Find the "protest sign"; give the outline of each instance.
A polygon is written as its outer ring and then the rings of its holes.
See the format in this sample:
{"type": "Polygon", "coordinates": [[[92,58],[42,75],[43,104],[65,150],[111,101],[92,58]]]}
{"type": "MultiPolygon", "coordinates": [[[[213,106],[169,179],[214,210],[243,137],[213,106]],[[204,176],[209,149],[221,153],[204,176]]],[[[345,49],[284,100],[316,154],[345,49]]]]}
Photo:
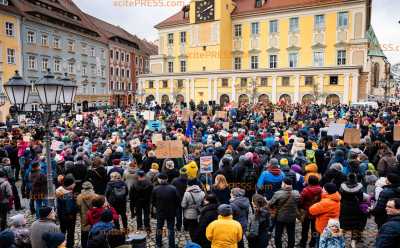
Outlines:
{"type": "Polygon", "coordinates": [[[156,143],[156,147],[155,154],[156,152],[156,157],[160,159],[163,158],[182,158],[183,156],[183,145],[181,140],[170,140],[168,141],[159,141],[156,143]]]}
{"type": "Polygon", "coordinates": [[[144,120],[154,120],[154,115],[155,115],[154,111],[146,111],[148,110],[142,112],[142,113],[144,120]]]}
{"type": "Polygon", "coordinates": [[[229,122],[224,122],[223,125],[223,129],[229,130],[229,122]]]}
{"type": "Polygon", "coordinates": [[[140,145],[140,141],[139,138],[136,138],[130,141],[130,146],[134,148],[139,146],[140,145]]]}
{"type": "Polygon", "coordinates": [[[344,132],[344,142],[351,145],[357,145],[361,143],[361,133],[359,129],[353,128],[346,128],[344,132]]]}
{"type": "Polygon", "coordinates": [[[77,122],[82,121],[83,121],[83,115],[79,114],[77,114],[76,117],[76,121],[79,121],[77,122]]]}
{"type": "Polygon", "coordinates": [[[50,149],[54,151],[60,151],[60,149],[63,150],[61,149],[64,145],[64,143],[60,141],[54,140],[53,140],[51,144],[51,145],[50,149]]]}
{"type": "Polygon", "coordinates": [[[170,145],[169,141],[160,141],[155,145],[157,146],[155,152],[156,156],[158,159],[169,158],[170,145]]]}
{"type": "Polygon", "coordinates": [[[162,134],[158,133],[154,133],[152,136],[152,143],[154,144],[158,144],[156,143],[163,140],[163,138],[162,134]]]}
{"type": "Polygon", "coordinates": [[[347,124],[347,120],[343,119],[339,119],[335,122],[338,124],[347,124]]]}
{"type": "Polygon", "coordinates": [[[208,173],[212,173],[213,171],[213,161],[212,156],[203,156],[201,157],[200,158],[200,173],[203,174],[208,173]]]}
{"type": "Polygon", "coordinates": [[[225,111],[216,111],[215,113],[215,117],[217,118],[224,119],[227,117],[227,112],[225,111]]]}
{"type": "Polygon", "coordinates": [[[283,112],[279,111],[275,112],[274,113],[274,122],[282,122],[284,121],[284,117],[283,112]]]}
{"type": "Polygon", "coordinates": [[[343,124],[331,123],[331,124],[328,129],[327,135],[330,136],[343,136],[345,128],[345,124],[343,124]]]}
{"type": "Polygon", "coordinates": [[[162,125],[161,121],[155,120],[157,121],[148,121],[147,124],[147,129],[153,131],[160,130],[162,129],[162,125]]]}
{"type": "Polygon", "coordinates": [[[396,125],[395,127],[394,125],[393,140],[396,141],[400,141],[400,125],[396,125]]]}

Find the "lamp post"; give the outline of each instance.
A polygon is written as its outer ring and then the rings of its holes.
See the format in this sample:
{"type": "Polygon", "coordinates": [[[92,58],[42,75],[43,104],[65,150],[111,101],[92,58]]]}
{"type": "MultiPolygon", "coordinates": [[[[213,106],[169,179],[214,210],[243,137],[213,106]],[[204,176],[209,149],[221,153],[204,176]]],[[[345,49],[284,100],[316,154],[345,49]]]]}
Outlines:
{"type": "MultiPolygon", "coordinates": [[[[35,87],[40,100],[40,109],[43,111],[31,111],[36,114],[40,115],[42,123],[45,127],[45,134],[44,138],[47,169],[47,187],[48,189],[47,196],[49,206],[54,206],[54,192],[53,175],[50,151],[50,144],[51,140],[50,133],[50,123],[55,113],[69,112],[75,97],[77,86],[70,81],[67,77],[67,75],[61,80],[56,79],[48,69],[48,73],[35,84],[35,87]]],[[[14,76],[4,86],[5,91],[11,104],[15,109],[17,113],[22,113],[29,112],[25,110],[25,106],[28,102],[31,91],[31,84],[26,82],[16,71],[14,76]]]]}

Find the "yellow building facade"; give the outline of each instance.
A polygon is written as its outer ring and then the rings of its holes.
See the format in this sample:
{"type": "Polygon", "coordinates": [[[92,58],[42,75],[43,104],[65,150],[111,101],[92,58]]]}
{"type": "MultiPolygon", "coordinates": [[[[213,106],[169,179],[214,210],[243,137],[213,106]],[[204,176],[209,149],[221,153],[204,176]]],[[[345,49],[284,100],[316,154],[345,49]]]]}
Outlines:
{"type": "Polygon", "coordinates": [[[143,99],[154,99],[158,102],[173,101],[188,102],[193,99],[196,103],[214,101],[219,105],[230,101],[238,103],[244,102],[271,101],[275,103],[284,98],[286,102],[297,103],[315,101],[333,103],[348,103],[366,99],[371,91],[371,59],[369,55],[370,42],[366,34],[370,28],[370,0],[351,0],[346,2],[333,0],[300,0],[296,1],[256,0],[200,0],[193,1],[179,12],[155,26],[159,33],[159,54],[152,57],[150,63],[151,73],[139,77],[139,95],[144,95],[143,99]]]}
{"type": "MultiPolygon", "coordinates": [[[[0,82],[1,86],[9,80],[14,74],[17,69],[20,73],[22,72],[21,53],[21,39],[20,35],[21,19],[17,11],[14,7],[6,5],[0,4],[0,71],[0,82]]],[[[0,107],[0,121],[4,121],[7,115],[10,106],[7,101],[3,106],[0,107]]]]}

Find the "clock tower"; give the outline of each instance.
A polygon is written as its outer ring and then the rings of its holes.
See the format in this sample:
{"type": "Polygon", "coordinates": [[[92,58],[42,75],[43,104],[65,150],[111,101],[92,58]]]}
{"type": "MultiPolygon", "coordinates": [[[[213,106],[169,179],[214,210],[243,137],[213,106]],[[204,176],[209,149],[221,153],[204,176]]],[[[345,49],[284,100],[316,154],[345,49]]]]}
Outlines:
{"type": "Polygon", "coordinates": [[[200,1],[196,1],[195,4],[196,23],[207,21],[211,21],[214,20],[215,6],[215,0],[202,0],[200,1]]]}

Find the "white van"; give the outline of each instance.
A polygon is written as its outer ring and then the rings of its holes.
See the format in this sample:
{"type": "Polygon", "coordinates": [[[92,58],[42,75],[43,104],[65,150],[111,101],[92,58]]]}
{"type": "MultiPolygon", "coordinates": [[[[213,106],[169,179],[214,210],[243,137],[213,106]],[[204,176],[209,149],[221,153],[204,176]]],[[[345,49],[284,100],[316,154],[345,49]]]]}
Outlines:
{"type": "Polygon", "coordinates": [[[365,101],[361,102],[356,102],[351,104],[351,107],[356,108],[367,108],[369,107],[374,109],[378,109],[379,107],[377,102],[369,101],[365,101]]]}

